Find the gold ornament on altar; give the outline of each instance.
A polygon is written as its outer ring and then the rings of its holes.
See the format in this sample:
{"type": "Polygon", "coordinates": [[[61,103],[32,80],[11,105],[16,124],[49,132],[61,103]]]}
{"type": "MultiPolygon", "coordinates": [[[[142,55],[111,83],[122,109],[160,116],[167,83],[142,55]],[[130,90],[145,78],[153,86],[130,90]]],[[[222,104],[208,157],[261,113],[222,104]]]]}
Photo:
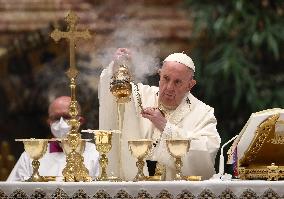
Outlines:
{"type": "Polygon", "coordinates": [[[136,165],[138,169],[138,171],[133,181],[143,181],[149,179],[144,175],[143,170],[145,164],[144,159],[148,154],[150,151],[152,147],[152,140],[142,139],[140,140],[134,140],[128,141],[129,149],[134,157],[138,159],[136,163],[136,165]]]}
{"type": "Polygon", "coordinates": [[[181,158],[183,156],[188,152],[190,144],[190,140],[186,139],[167,139],[166,142],[167,148],[171,156],[175,158],[176,175],[175,176],[174,180],[184,180],[184,176],[182,174],[181,169],[183,165],[181,158]]]}
{"type": "Polygon", "coordinates": [[[252,113],[251,115],[236,139],[228,151],[228,164],[237,163],[236,177],[240,178],[242,180],[284,180],[284,144],[283,140],[284,132],[284,109],[278,108],[274,108],[252,113]]]}
{"type": "Polygon", "coordinates": [[[48,143],[48,139],[38,139],[32,138],[30,139],[16,139],[16,141],[20,141],[23,142],[24,146],[24,148],[26,152],[32,160],[33,173],[30,178],[25,181],[30,182],[45,182],[47,181],[44,177],[40,175],[38,170],[40,166],[40,164],[39,159],[43,157],[43,156],[46,152],[48,143]]]}
{"type": "Polygon", "coordinates": [[[82,130],[81,132],[91,133],[94,134],[94,138],[96,146],[96,148],[100,155],[99,163],[101,168],[101,173],[99,177],[95,180],[102,181],[121,181],[121,179],[117,177],[113,176],[108,176],[106,171],[107,169],[108,163],[108,159],[106,154],[111,150],[112,146],[112,134],[115,133],[121,133],[121,131],[115,130],[94,130],[88,129],[86,130],[82,130]]]}
{"type": "Polygon", "coordinates": [[[90,39],[91,36],[88,30],[82,31],[77,31],[76,25],[78,18],[76,14],[70,11],[65,19],[68,24],[68,31],[64,32],[56,29],[51,33],[51,37],[57,42],[61,39],[67,39],[69,43],[70,59],[70,67],[67,72],[67,75],[70,80],[71,100],[69,111],[71,118],[67,123],[72,127],[67,136],[68,143],[71,148],[70,154],[69,152],[66,159],[67,164],[63,171],[64,180],[68,182],[83,181],[91,181],[91,177],[89,175],[89,170],[85,167],[84,163],[84,159],[82,155],[76,151],[77,146],[81,143],[81,135],[78,130],[79,130],[80,124],[78,117],[78,104],[76,98],[76,78],[79,72],[76,67],[75,54],[76,41],[80,38],[86,39],[90,39]]]}
{"type": "MultiPolygon", "coordinates": [[[[72,148],[67,138],[66,139],[62,138],[64,139],[56,139],[60,141],[61,141],[62,148],[65,154],[68,155],[72,150],[72,148]]],[[[84,152],[86,144],[86,141],[92,141],[89,139],[80,139],[75,151],[80,154],[82,154],[84,152]]]]}
{"type": "Polygon", "coordinates": [[[108,180],[108,176],[106,170],[106,169],[108,165],[108,159],[106,155],[110,150],[112,146],[111,142],[112,134],[111,132],[107,131],[99,131],[94,134],[95,140],[96,148],[100,154],[100,158],[99,162],[101,167],[101,174],[99,178],[98,176],[98,180],[103,181],[104,181],[108,180]]]}
{"type": "Polygon", "coordinates": [[[131,77],[129,69],[129,61],[126,55],[122,55],[114,62],[113,69],[113,75],[111,79],[110,88],[110,90],[112,93],[116,98],[118,103],[125,103],[130,101],[130,96],[132,92],[132,87],[130,83],[131,81],[131,77]]]}
{"type": "MultiPolygon", "coordinates": [[[[242,158],[238,159],[238,166],[239,178],[243,180],[254,179],[260,179],[275,180],[284,179],[284,162],[282,158],[284,154],[283,149],[283,120],[279,117],[284,113],[280,111],[275,111],[276,114],[268,116],[265,120],[258,125],[254,133],[254,136],[249,146],[245,152],[242,158]]],[[[258,116],[258,113],[257,113],[252,116],[258,116]]]]}
{"type": "Polygon", "coordinates": [[[273,139],[271,139],[271,143],[274,144],[284,144],[284,120],[278,120],[277,122],[276,120],[275,127],[275,135],[273,139]]]}

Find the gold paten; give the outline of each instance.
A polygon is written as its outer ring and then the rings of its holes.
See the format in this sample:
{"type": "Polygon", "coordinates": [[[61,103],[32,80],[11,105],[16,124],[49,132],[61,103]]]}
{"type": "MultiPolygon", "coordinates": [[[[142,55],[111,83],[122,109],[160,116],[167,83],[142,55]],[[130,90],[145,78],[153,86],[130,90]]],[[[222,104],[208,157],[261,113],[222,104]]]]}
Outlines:
{"type": "Polygon", "coordinates": [[[136,165],[138,169],[138,171],[133,181],[143,181],[149,179],[149,176],[148,178],[144,175],[143,170],[145,164],[144,159],[150,151],[152,147],[152,140],[142,139],[140,140],[132,140],[128,141],[129,150],[130,150],[132,155],[136,158],[138,159],[136,163],[136,165]]]}
{"type": "Polygon", "coordinates": [[[202,180],[202,176],[184,176],[184,180],[189,181],[201,181],[202,180]]]}
{"type": "Polygon", "coordinates": [[[85,167],[84,163],[84,159],[82,155],[76,151],[77,146],[81,143],[81,135],[78,131],[80,126],[80,123],[78,117],[78,104],[76,98],[76,78],[79,72],[75,65],[76,61],[75,60],[75,51],[76,41],[80,38],[86,39],[90,39],[91,36],[88,30],[82,31],[77,31],[76,25],[78,18],[76,14],[70,11],[65,19],[68,24],[68,32],[63,32],[57,29],[56,29],[51,33],[51,37],[57,42],[61,39],[67,39],[69,43],[70,59],[70,67],[67,72],[67,75],[70,80],[71,98],[71,103],[69,108],[69,112],[71,119],[67,122],[71,127],[71,129],[67,136],[69,146],[71,147],[71,152],[67,156],[66,160],[67,164],[62,173],[65,181],[69,182],[82,181],[91,181],[91,177],[89,175],[89,170],[85,167]]]}
{"type": "Polygon", "coordinates": [[[283,143],[279,139],[279,132],[275,132],[275,126],[279,120],[280,114],[276,114],[269,117],[260,124],[257,129],[254,136],[253,140],[244,154],[243,158],[238,161],[238,166],[239,178],[244,180],[249,179],[260,179],[275,180],[284,179],[284,147],[283,143]]]}
{"type": "Polygon", "coordinates": [[[183,156],[188,152],[190,145],[190,140],[186,139],[167,139],[166,142],[167,148],[171,156],[173,156],[175,159],[176,174],[174,180],[183,180],[184,178],[184,177],[181,172],[181,169],[183,165],[181,158],[183,156]]]}
{"type": "Polygon", "coordinates": [[[38,170],[40,165],[39,159],[43,157],[43,156],[46,152],[48,144],[48,139],[38,139],[33,138],[29,139],[16,139],[16,141],[20,141],[23,142],[24,146],[24,148],[26,152],[32,160],[33,172],[33,173],[29,179],[25,181],[30,182],[44,182],[48,180],[44,178],[44,177],[40,175],[38,170]]]}
{"type": "Polygon", "coordinates": [[[148,181],[162,181],[163,180],[161,175],[155,175],[153,176],[145,176],[145,180],[148,181]]]}

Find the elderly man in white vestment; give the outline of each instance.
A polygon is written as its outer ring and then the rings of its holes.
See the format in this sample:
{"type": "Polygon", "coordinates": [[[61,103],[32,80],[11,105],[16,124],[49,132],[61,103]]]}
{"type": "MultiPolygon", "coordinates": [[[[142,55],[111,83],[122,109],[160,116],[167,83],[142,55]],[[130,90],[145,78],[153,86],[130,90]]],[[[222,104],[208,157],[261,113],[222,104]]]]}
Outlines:
{"type": "MultiPolygon", "coordinates": [[[[164,60],[162,68],[159,71],[159,87],[132,83],[132,94],[130,102],[126,103],[123,118],[122,133],[119,141],[115,133],[113,137],[113,148],[109,154],[110,161],[109,166],[109,171],[125,180],[132,180],[135,176],[137,172],[136,161],[129,151],[128,146],[128,140],[143,139],[152,139],[156,145],[149,159],[156,161],[160,164],[164,165],[166,169],[166,180],[172,180],[175,174],[175,167],[174,160],[169,154],[166,147],[165,140],[171,138],[191,139],[189,152],[182,158],[183,162],[182,171],[184,175],[198,175],[205,179],[210,178],[215,172],[214,166],[216,154],[219,148],[221,140],[216,128],[217,122],[214,113],[214,109],[204,103],[193,96],[190,92],[192,88],[196,83],[194,77],[195,67],[191,58],[183,53],[175,53],[170,55],[164,60]],[[137,98],[137,92],[141,97],[142,105],[144,109],[141,112],[137,98]]],[[[99,124],[101,129],[118,129],[116,100],[110,91],[110,83],[113,73],[114,61],[101,73],[99,90],[100,112],[99,124]]],[[[127,56],[132,53],[126,48],[119,48],[115,54],[115,58],[122,56],[127,56]]],[[[144,172],[148,173],[145,167],[144,172]]]]}
{"type": "MultiPolygon", "coordinates": [[[[69,110],[71,99],[69,96],[60,96],[53,101],[50,105],[48,110],[49,116],[48,121],[53,137],[60,138],[65,137],[71,128],[68,124],[66,120],[70,119],[69,110]]],[[[66,156],[63,152],[62,148],[58,142],[49,142],[46,154],[39,160],[40,162],[39,173],[43,176],[53,176],[60,177],[62,176],[62,172],[66,164],[66,156]]],[[[7,181],[23,181],[28,179],[32,174],[33,170],[32,165],[32,161],[26,152],[23,152],[8,178],[7,181]]],[[[86,142],[85,148],[83,154],[84,159],[84,163],[86,167],[89,171],[89,175],[94,179],[99,173],[99,166],[98,161],[99,155],[94,144],[86,142]]],[[[79,121],[82,122],[82,117],[80,116],[79,121]]],[[[80,113],[80,106],[79,108],[79,115],[80,113]]]]}

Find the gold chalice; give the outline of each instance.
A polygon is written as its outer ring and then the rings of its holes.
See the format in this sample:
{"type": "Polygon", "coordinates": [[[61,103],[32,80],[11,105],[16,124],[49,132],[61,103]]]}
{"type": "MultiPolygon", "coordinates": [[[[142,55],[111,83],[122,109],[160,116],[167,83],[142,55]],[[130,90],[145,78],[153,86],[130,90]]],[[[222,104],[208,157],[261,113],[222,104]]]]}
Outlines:
{"type": "Polygon", "coordinates": [[[102,130],[93,130],[90,132],[94,133],[94,137],[97,151],[100,153],[100,157],[99,161],[101,169],[101,173],[100,177],[96,178],[98,179],[96,180],[105,181],[109,180],[106,170],[106,169],[108,165],[108,159],[106,155],[110,150],[112,146],[111,139],[112,141],[112,132],[114,131],[102,130]]]}
{"type": "Polygon", "coordinates": [[[25,181],[30,182],[45,182],[46,180],[42,175],[41,177],[38,170],[40,165],[39,159],[43,157],[43,156],[46,152],[48,144],[48,139],[38,139],[32,138],[30,139],[17,139],[14,141],[19,141],[23,142],[25,150],[32,160],[33,172],[33,173],[29,179],[25,181]]]}
{"type": "Polygon", "coordinates": [[[169,152],[175,159],[176,173],[175,180],[183,180],[183,177],[181,172],[181,168],[183,164],[181,158],[183,156],[188,152],[190,144],[190,140],[186,139],[168,139],[170,140],[166,140],[166,142],[167,148],[169,152]]]}
{"type": "Polygon", "coordinates": [[[136,163],[136,165],[138,169],[138,171],[133,181],[142,181],[147,180],[143,172],[143,168],[145,164],[144,159],[151,149],[152,147],[152,140],[142,139],[140,140],[134,140],[128,141],[129,149],[130,150],[132,155],[136,157],[138,159],[136,163]]]}

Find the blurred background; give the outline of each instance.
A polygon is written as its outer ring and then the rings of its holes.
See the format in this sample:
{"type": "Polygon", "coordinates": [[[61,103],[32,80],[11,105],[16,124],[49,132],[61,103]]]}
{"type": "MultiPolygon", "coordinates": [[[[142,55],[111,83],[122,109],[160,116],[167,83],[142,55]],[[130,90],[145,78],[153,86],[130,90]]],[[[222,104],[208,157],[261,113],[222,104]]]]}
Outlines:
{"type": "MultiPolygon", "coordinates": [[[[141,71],[137,70],[137,80],[157,86],[158,78],[155,72],[163,59],[170,53],[183,51],[191,56],[196,66],[196,73],[197,85],[192,92],[198,98],[214,108],[218,123],[218,130],[224,143],[240,132],[251,113],[270,108],[284,108],[284,53],[283,49],[284,33],[284,0],[220,0],[216,1],[172,0],[112,0],[0,0],[0,179],[5,180],[16,161],[24,149],[22,143],[15,142],[15,138],[45,138],[50,136],[50,132],[46,122],[48,103],[59,95],[70,95],[69,91],[68,80],[65,73],[69,65],[69,58],[68,45],[64,40],[56,43],[49,36],[54,28],[66,31],[66,25],[64,18],[70,9],[80,17],[77,30],[89,29],[93,37],[88,41],[80,40],[76,46],[77,66],[80,72],[78,79],[77,94],[79,102],[82,108],[82,114],[86,119],[86,123],[83,128],[98,129],[98,112],[97,85],[100,72],[111,61],[114,50],[119,47],[125,47],[136,48],[141,55],[136,61],[138,68],[148,68],[141,75],[141,71]]],[[[230,167],[225,168],[230,173],[230,167]]]]}

